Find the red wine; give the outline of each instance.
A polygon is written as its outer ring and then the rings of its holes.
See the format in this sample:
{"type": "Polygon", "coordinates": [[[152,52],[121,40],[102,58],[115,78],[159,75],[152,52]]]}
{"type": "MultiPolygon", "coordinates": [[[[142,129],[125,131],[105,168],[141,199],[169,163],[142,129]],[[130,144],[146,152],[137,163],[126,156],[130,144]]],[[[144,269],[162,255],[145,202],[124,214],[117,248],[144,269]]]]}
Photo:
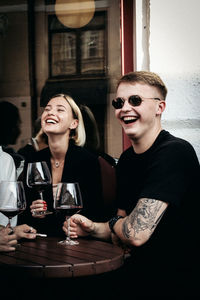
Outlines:
{"type": "Polygon", "coordinates": [[[65,205],[64,205],[61,207],[57,207],[56,210],[57,210],[66,216],[71,216],[77,212],[82,209],[82,206],[65,205]]]}
{"type": "Polygon", "coordinates": [[[45,190],[46,187],[50,185],[49,184],[48,182],[30,182],[29,185],[32,189],[33,188],[38,191],[42,191],[45,190]]]}
{"type": "Polygon", "coordinates": [[[0,212],[3,213],[6,217],[11,218],[15,216],[21,212],[21,210],[19,209],[0,209],[0,212]]]}

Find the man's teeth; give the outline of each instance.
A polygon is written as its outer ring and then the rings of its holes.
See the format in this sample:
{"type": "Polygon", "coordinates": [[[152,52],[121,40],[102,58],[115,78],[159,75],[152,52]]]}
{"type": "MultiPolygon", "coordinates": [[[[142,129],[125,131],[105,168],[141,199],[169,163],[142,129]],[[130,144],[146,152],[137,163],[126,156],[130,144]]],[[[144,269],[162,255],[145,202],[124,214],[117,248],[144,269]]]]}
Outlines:
{"type": "Polygon", "coordinates": [[[136,119],[133,117],[124,117],[124,119],[123,117],[124,121],[128,121],[136,119]]]}
{"type": "Polygon", "coordinates": [[[129,123],[134,122],[138,119],[137,117],[129,116],[125,117],[122,118],[125,123],[129,123]]]}
{"type": "Polygon", "coordinates": [[[52,120],[53,119],[50,119],[46,120],[46,123],[51,123],[56,124],[56,121],[52,120]]]}

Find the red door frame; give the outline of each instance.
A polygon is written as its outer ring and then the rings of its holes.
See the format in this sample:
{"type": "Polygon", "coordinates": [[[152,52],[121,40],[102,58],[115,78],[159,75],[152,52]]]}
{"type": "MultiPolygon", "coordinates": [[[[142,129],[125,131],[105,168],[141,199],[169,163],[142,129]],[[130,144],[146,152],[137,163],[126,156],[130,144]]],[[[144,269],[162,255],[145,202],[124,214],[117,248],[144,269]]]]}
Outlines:
{"type": "MultiPolygon", "coordinates": [[[[120,4],[121,16],[121,71],[122,75],[123,75],[134,70],[134,56],[135,50],[133,45],[135,38],[135,32],[133,26],[135,18],[135,1],[133,0],[121,0],[120,4]]],[[[123,150],[127,149],[131,144],[130,139],[125,134],[123,130],[122,134],[123,142],[123,150]]]]}

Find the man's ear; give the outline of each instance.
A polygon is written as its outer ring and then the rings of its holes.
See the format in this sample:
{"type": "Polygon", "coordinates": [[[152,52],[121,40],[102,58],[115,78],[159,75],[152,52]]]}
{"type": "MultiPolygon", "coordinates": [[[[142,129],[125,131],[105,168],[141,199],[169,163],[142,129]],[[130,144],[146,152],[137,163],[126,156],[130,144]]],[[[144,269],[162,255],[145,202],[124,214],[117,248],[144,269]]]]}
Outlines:
{"type": "Polygon", "coordinates": [[[79,121],[78,123],[78,119],[74,119],[71,124],[70,127],[70,129],[74,129],[77,128],[79,121]]]}
{"type": "Polygon", "coordinates": [[[157,101],[158,103],[156,115],[161,115],[165,109],[166,105],[166,102],[163,100],[159,100],[161,101],[157,101]]]}

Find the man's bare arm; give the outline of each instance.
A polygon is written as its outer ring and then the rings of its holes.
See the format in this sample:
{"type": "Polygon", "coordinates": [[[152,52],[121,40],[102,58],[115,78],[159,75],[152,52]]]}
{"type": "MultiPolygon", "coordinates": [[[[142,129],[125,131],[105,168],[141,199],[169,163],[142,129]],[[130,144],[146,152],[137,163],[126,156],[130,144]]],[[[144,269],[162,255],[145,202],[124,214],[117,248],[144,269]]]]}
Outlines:
{"type": "Polygon", "coordinates": [[[130,214],[130,215],[123,219],[120,219],[116,224],[114,228],[115,231],[122,241],[131,245],[139,246],[145,243],[151,236],[162,217],[168,205],[169,204],[159,200],[146,198],[141,198],[134,209],[130,214]]]}

